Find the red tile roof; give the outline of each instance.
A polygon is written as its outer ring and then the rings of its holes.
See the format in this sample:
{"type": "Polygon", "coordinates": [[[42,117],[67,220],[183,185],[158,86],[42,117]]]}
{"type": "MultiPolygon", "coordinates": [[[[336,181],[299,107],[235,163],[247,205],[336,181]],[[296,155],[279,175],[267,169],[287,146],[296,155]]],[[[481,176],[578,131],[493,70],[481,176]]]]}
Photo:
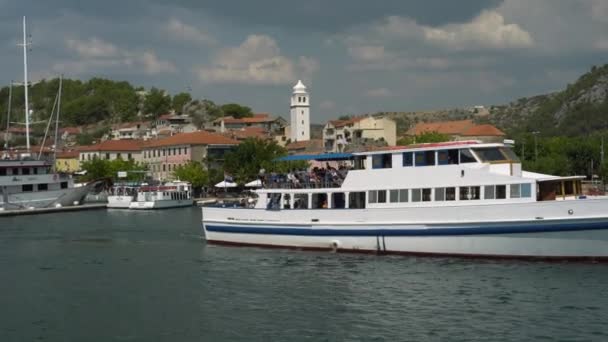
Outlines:
{"type": "Polygon", "coordinates": [[[79,149],[82,151],[141,151],[144,145],[144,141],[140,140],[107,140],[100,143],[94,145],[84,146],[79,149]]]}
{"type": "MultiPolygon", "coordinates": [[[[276,120],[276,118],[272,118],[269,114],[265,113],[260,113],[258,114],[254,114],[253,117],[240,118],[226,117],[224,119],[224,123],[227,124],[233,124],[244,123],[242,124],[251,123],[259,123],[272,122],[276,120]]],[[[221,118],[219,120],[221,123],[221,118]]]]}
{"type": "Polygon", "coordinates": [[[482,124],[484,125],[478,125],[471,127],[461,134],[464,136],[503,136],[506,134],[500,130],[492,125],[486,124],[482,124]]]}
{"type": "Polygon", "coordinates": [[[55,157],[65,159],[78,158],[79,154],[79,151],[75,150],[71,150],[73,151],[65,151],[57,152],[57,156],[55,157]]]}
{"type": "Polygon", "coordinates": [[[241,140],[249,138],[268,138],[268,131],[261,127],[244,127],[246,128],[239,129],[229,130],[226,135],[238,140],[241,140]]]}
{"type": "Polygon", "coordinates": [[[310,140],[304,141],[299,141],[293,142],[287,145],[286,147],[288,151],[294,151],[303,149],[307,151],[319,151],[323,150],[323,143],[322,139],[314,139],[310,140]]]}
{"type": "Polygon", "coordinates": [[[435,132],[443,134],[452,135],[460,135],[468,129],[474,125],[473,120],[459,120],[457,121],[446,121],[438,122],[420,123],[409,129],[407,133],[409,135],[419,135],[423,133],[430,132],[435,132]]]}
{"type": "Polygon", "coordinates": [[[59,128],[59,131],[61,134],[66,133],[76,135],[81,133],[82,131],[83,130],[79,127],[66,127],[62,128],[59,128]]]}
{"type": "Polygon", "coordinates": [[[347,120],[333,120],[329,121],[333,126],[338,127],[342,127],[350,125],[365,119],[365,117],[354,117],[347,120]]]}
{"type": "Polygon", "coordinates": [[[219,134],[212,133],[204,131],[195,131],[197,132],[185,133],[179,133],[169,137],[156,140],[148,141],[146,147],[154,147],[178,145],[236,145],[240,143],[237,141],[219,134]]]}

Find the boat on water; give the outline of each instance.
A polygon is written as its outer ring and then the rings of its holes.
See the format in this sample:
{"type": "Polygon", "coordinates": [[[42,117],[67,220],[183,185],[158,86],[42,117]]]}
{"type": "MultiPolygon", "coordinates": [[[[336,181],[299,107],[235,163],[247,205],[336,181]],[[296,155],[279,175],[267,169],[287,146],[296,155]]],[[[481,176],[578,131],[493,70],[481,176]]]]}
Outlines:
{"type": "Polygon", "coordinates": [[[369,152],[290,156],[283,160],[339,161],[353,167],[336,169],[332,167],[314,172],[303,172],[267,180],[264,188],[256,190],[259,197],[254,208],[202,207],[202,223],[205,236],[208,243],[322,250],[440,256],[547,259],[608,260],[608,196],[583,196],[581,181],[585,176],[561,177],[524,171],[510,144],[461,141],[416,145],[369,152]]]}
{"type": "MultiPolygon", "coordinates": [[[[96,182],[92,182],[82,187],[75,187],[73,179],[71,175],[55,172],[54,167],[54,160],[44,160],[39,152],[38,156],[32,153],[30,143],[30,115],[28,94],[27,53],[28,47],[26,29],[26,21],[24,16],[23,22],[24,90],[24,105],[26,148],[22,151],[9,150],[7,142],[4,150],[0,154],[0,210],[13,210],[71,206],[81,204],[88,192],[92,189],[96,182]]],[[[55,142],[57,142],[57,134],[61,94],[61,78],[60,78],[58,94],[56,102],[57,108],[55,115],[55,142]]],[[[7,134],[10,123],[12,84],[11,82],[7,120],[7,134]]],[[[53,117],[52,112],[47,131],[53,117]]],[[[6,136],[5,141],[10,141],[6,136]]]]}
{"type": "Polygon", "coordinates": [[[183,207],[192,206],[194,202],[192,195],[192,188],[190,183],[179,181],[170,181],[157,186],[149,185],[144,183],[138,188],[135,199],[129,204],[129,209],[141,210],[152,209],[161,209],[183,207]]]}
{"type": "Polygon", "coordinates": [[[137,194],[140,187],[139,183],[119,183],[114,185],[109,189],[109,193],[107,197],[107,208],[114,209],[129,209],[131,203],[137,200],[137,194]]]}

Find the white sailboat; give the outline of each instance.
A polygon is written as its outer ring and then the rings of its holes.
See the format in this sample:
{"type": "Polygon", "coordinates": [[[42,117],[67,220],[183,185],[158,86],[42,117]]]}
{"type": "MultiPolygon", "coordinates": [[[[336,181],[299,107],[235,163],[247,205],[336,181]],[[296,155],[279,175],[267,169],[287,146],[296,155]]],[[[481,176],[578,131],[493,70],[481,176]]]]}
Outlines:
{"type": "MultiPolygon", "coordinates": [[[[27,49],[29,45],[27,41],[26,18],[23,16],[23,44],[19,44],[23,47],[24,71],[24,82],[25,108],[24,113],[25,119],[26,149],[25,153],[12,153],[7,148],[0,159],[0,210],[10,210],[70,206],[80,204],[94,183],[82,187],[74,188],[74,181],[70,175],[57,173],[54,169],[54,160],[43,160],[40,153],[37,158],[32,157],[30,141],[30,114],[28,92],[27,49]]],[[[55,127],[56,132],[59,120],[60,102],[62,79],[60,79],[57,101],[57,107],[55,127]]],[[[7,118],[7,127],[10,122],[10,103],[7,118]]],[[[55,133],[55,149],[57,148],[57,133],[55,133]]]]}

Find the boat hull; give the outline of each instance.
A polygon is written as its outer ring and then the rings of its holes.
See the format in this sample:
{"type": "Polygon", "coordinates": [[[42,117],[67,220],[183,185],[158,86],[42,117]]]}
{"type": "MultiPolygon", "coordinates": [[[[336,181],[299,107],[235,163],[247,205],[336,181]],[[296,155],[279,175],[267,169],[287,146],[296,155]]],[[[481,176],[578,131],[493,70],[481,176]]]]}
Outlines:
{"type": "Polygon", "coordinates": [[[108,199],[107,208],[114,209],[129,209],[130,206],[133,201],[133,197],[131,196],[108,196],[107,201],[108,199]]]}
{"type": "Polygon", "coordinates": [[[193,206],[194,201],[191,199],[188,200],[167,200],[145,201],[134,201],[129,204],[129,209],[140,210],[163,209],[183,207],[193,206]]]}
{"type": "Polygon", "coordinates": [[[272,211],[263,210],[257,215],[251,214],[257,210],[218,208],[203,208],[203,227],[206,239],[211,243],[357,252],[470,257],[505,258],[576,259],[608,260],[608,200],[588,200],[587,201],[553,202],[549,205],[539,202],[525,205],[502,205],[500,210],[486,206],[477,206],[454,208],[411,208],[398,210],[376,209],[367,211],[367,215],[353,210],[319,210],[292,210],[291,219],[284,217],[277,210],[272,221],[272,211]],[[313,211],[313,218],[296,221],[313,211]],[[522,215],[527,212],[540,214],[531,218],[522,215]],[[332,213],[341,217],[341,221],[331,217],[332,213]],[[521,217],[517,221],[510,217],[521,217]]]}
{"type": "Polygon", "coordinates": [[[82,187],[35,192],[25,192],[14,194],[8,194],[6,199],[0,198],[0,207],[9,210],[32,208],[45,208],[57,206],[71,206],[81,204],[92,186],[84,186],[82,187]]]}

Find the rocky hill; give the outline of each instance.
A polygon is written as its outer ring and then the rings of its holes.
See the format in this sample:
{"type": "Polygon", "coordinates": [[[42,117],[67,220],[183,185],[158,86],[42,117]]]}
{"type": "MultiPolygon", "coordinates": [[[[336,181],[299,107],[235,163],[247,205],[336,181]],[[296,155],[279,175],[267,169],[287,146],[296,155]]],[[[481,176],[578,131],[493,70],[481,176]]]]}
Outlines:
{"type": "Polygon", "coordinates": [[[587,73],[583,75],[573,84],[569,84],[565,90],[558,92],[526,98],[522,98],[503,106],[492,106],[488,118],[495,125],[513,134],[524,132],[539,131],[546,135],[577,135],[588,134],[594,131],[604,130],[608,128],[608,64],[600,67],[594,67],[587,73]]]}

